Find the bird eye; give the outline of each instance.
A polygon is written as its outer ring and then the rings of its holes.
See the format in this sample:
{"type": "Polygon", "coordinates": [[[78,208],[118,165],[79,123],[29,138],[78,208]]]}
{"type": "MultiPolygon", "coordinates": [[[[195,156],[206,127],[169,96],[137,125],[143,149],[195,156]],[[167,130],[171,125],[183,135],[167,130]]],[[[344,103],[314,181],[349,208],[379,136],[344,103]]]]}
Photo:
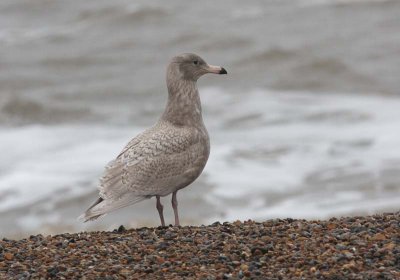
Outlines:
{"type": "Polygon", "coordinates": [[[195,64],[196,65],[200,64],[199,63],[199,61],[196,60],[192,62],[195,64]]]}

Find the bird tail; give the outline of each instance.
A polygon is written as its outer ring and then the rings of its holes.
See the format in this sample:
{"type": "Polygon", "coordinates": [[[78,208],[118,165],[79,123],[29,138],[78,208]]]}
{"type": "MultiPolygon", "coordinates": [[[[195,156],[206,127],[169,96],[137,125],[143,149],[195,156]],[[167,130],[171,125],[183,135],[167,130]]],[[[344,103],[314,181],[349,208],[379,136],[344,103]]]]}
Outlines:
{"type": "Polygon", "coordinates": [[[121,198],[117,200],[113,201],[101,198],[101,197],[96,200],[83,214],[78,217],[78,221],[79,220],[83,222],[92,221],[97,219],[107,214],[108,213],[127,206],[141,201],[150,197],[142,196],[126,195],[121,198]]]}

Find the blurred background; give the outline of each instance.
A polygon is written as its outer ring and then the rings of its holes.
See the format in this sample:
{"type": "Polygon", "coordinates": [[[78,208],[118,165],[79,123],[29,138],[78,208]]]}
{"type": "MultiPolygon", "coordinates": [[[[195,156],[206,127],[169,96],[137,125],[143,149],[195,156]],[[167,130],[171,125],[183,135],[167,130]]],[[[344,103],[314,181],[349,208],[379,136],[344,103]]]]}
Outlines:
{"type": "MultiPolygon", "coordinates": [[[[171,57],[182,52],[196,52],[211,64],[225,66],[229,76],[204,76],[199,82],[204,118],[211,137],[211,155],[204,172],[196,182],[178,193],[182,225],[250,219],[261,220],[280,217],[305,218],[325,218],[333,216],[367,214],[400,210],[400,1],[311,0],[239,1],[107,1],[1,0],[0,5],[0,236],[19,238],[35,233],[49,234],[87,230],[111,230],[124,223],[125,227],[158,226],[159,220],[154,198],[116,212],[96,222],[83,224],[75,220],[97,197],[96,187],[104,166],[120,152],[125,144],[139,132],[155,123],[162,112],[166,103],[165,68],[171,57]]],[[[167,223],[174,222],[169,196],[163,199],[167,223]]]]}

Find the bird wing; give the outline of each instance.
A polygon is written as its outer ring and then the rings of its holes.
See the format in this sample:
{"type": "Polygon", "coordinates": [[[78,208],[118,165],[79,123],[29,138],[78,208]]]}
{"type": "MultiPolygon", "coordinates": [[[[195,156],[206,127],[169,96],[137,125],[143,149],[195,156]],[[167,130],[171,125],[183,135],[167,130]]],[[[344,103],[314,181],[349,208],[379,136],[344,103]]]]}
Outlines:
{"type": "Polygon", "coordinates": [[[139,135],[129,142],[117,158],[108,164],[100,181],[100,197],[111,200],[120,200],[125,194],[147,197],[155,195],[165,195],[171,192],[171,188],[175,188],[183,184],[187,184],[186,181],[194,180],[199,174],[198,168],[193,168],[197,161],[204,161],[204,154],[208,157],[208,153],[204,153],[204,144],[202,144],[194,129],[176,127],[164,129],[155,129],[153,128],[139,135]]]}

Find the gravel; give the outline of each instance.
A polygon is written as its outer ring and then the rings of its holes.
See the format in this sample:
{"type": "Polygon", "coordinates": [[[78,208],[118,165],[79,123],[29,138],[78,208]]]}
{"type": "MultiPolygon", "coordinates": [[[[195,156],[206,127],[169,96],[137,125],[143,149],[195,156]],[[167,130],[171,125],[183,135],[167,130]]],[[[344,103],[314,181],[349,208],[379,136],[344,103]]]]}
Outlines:
{"type": "Polygon", "coordinates": [[[334,218],[324,221],[313,221],[289,219],[277,219],[260,222],[251,221],[227,223],[222,224],[218,222],[208,226],[143,228],[126,230],[123,226],[111,232],[87,232],[49,236],[36,235],[22,240],[3,239],[0,243],[0,279],[167,279],[339,279],[400,279],[400,212],[398,213],[360,217],[334,218]]]}

